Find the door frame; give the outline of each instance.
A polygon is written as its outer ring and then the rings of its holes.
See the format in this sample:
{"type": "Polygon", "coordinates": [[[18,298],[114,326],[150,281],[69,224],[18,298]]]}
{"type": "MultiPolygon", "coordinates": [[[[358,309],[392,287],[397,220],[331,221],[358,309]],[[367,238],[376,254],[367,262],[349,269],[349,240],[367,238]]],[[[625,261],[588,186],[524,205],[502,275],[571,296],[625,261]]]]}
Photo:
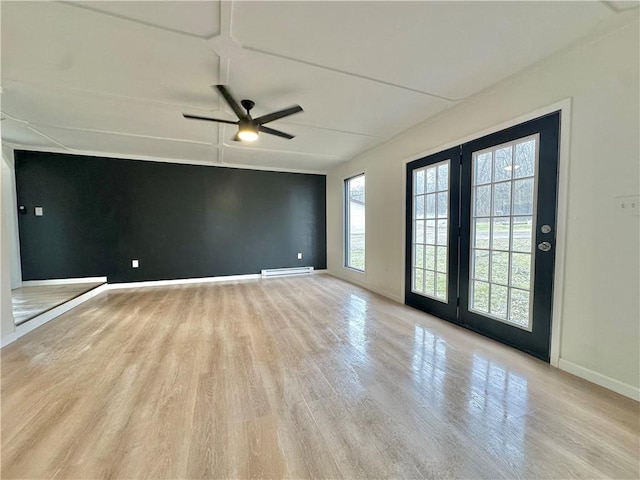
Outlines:
{"type": "MultiPolygon", "coordinates": [[[[560,133],[557,205],[557,218],[555,247],[556,251],[554,275],[554,287],[552,305],[550,364],[558,369],[561,352],[561,342],[563,302],[565,289],[565,270],[568,199],[570,152],[570,142],[572,98],[567,98],[558,102],[542,107],[506,121],[458,138],[403,159],[401,163],[402,175],[402,221],[401,249],[403,256],[403,266],[406,258],[406,240],[405,236],[407,231],[406,192],[407,185],[406,172],[407,164],[423,157],[437,153],[482,137],[555,112],[561,111],[560,133]]],[[[401,290],[404,294],[406,287],[405,273],[403,269],[401,281],[401,290]]]]}

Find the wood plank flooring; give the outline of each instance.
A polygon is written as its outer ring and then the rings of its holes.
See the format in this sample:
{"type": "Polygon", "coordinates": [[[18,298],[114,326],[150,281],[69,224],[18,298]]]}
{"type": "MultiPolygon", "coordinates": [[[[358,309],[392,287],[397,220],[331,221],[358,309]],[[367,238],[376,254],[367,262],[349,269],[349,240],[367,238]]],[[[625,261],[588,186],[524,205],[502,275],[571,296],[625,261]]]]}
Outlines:
{"type": "Polygon", "coordinates": [[[104,282],[86,282],[84,283],[57,285],[35,286],[23,287],[12,290],[12,304],[14,321],[18,325],[42,313],[51,309],[103,284],[104,282]]]}
{"type": "Polygon", "coordinates": [[[639,404],[487,339],[388,300],[324,274],[241,282],[107,291],[2,349],[1,478],[479,478],[639,478],[639,404]]]}

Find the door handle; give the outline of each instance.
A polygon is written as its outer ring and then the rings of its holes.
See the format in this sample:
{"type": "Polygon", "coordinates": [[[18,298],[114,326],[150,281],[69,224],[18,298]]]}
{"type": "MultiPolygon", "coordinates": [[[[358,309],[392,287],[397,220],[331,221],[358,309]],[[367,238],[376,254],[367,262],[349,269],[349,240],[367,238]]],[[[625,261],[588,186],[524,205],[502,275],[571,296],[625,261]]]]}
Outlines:
{"type": "Polygon", "coordinates": [[[544,252],[546,252],[550,251],[552,247],[550,243],[545,241],[538,244],[538,249],[544,252]]]}

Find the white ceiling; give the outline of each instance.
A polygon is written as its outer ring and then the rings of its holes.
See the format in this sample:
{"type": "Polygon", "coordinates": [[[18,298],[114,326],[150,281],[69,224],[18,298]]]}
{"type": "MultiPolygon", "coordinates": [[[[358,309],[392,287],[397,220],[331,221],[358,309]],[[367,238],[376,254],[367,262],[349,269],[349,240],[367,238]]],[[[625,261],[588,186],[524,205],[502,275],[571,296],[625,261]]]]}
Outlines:
{"type": "Polygon", "coordinates": [[[618,13],[623,2],[253,2],[245,1],[155,2],[1,2],[2,52],[2,140],[13,147],[246,167],[323,172],[392,137],[572,43],[618,13]],[[292,141],[263,134],[253,145],[231,141],[237,127],[183,119],[182,112],[236,119],[210,85],[226,83],[237,97],[255,100],[254,117],[297,103],[306,111],[268,125],[296,135],[292,141]]]}

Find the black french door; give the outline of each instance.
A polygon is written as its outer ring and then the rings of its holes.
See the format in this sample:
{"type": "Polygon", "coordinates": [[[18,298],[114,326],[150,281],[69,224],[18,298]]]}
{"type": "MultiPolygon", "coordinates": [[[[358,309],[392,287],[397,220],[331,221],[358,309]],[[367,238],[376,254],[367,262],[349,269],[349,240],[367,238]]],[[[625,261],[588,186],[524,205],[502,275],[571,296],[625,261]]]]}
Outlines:
{"type": "Polygon", "coordinates": [[[407,164],[406,219],[406,272],[405,303],[510,345],[549,362],[556,228],[560,112],[556,112],[415,161],[407,164]]]}
{"type": "Polygon", "coordinates": [[[456,147],[409,163],[406,181],[407,189],[406,224],[407,225],[405,270],[406,274],[405,303],[450,321],[457,322],[458,293],[458,280],[457,275],[458,267],[460,176],[460,148],[456,147]]]}

